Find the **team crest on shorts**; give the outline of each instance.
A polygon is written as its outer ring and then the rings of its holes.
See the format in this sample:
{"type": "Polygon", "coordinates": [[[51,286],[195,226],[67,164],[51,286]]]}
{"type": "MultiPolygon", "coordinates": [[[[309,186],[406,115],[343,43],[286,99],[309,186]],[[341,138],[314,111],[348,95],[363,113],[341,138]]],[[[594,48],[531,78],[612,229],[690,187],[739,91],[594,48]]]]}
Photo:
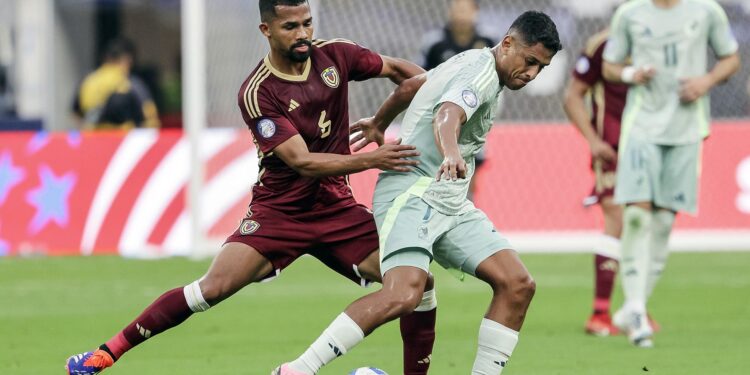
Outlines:
{"type": "Polygon", "coordinates": [[[239,230],[241,235],[247,235],[251,234],[255,232],[260,228],[260,224],[256,221],[246,219],[241,222],[239,230]]]}
{"type": "Polygon", "coordinates": [[[274,122],[269,119],[261,119],[257,124],[257,129],[260,135],[265,138],[270,138],[274,135],[276,130],[276,126],[274,122]]]}
{"type": "Polygon", "coordinates": [[[462,93],[462,98],[465,103],[471,108],[472,108],[476,107],[478,102],[476,94],[473,91],[469,90],[464,90],[462,93]]]}
{"type": "Polygon", "coordinates": [[[339,85],[339,75],[335,67],[329,67],[324,70],[321,74],[323,80],[326,85],[332,88],[337,88],[339,85]]]}

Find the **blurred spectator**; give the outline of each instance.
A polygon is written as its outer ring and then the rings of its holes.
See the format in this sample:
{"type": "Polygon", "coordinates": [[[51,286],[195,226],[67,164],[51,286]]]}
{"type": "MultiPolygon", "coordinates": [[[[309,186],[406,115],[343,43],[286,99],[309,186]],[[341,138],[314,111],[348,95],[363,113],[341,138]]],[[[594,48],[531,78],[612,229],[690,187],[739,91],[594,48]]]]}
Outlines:
{"type": "Polygon", "coordinates": [[[129,40],[117,38],[111,41],[106,48],[102,65],[83,80],[74,99],[73,110],[81,127],[85,129],[128,129],[136,127],[160,127],[157,108],[147,87],[142,80],[131,74],[135,59],[135,48],[129,40]]]}
{"type": "Polygon", "coordinates": [[[15,112],[15,104],[13,99],[13,95],[11,75],[13,59],[13,47],[12,32],[10,24],[3,22],[0,26],[0,117],[10,116],[14,116],[15,112]]]}
{"type": "Polygon", "coordinates": [[[479,6],[477,0],[452,0],[449,8],[448,23],[443,29],[434,31],[426,35],[423,47],[423,66],[427,71],[433,68],[459,53],[467,50],[494,46],[495,42],[491,38],[482,35],[478,32],[476,22],[479,6]]]}
{"type": "MultiPolygon", "coordinates": [[[[422,66],[427,70],[432,69],[459,53],[467,50],[493,47],[496,43],[489,37],[481,35],[478,30],[476,21],[479,8],[478,0],[451,0],[447,25],[442,29],[428,33],[423,44],[423,57],[422,66]]],[[[475,156],[475,166],[477,172],[485,161],[485,146],[475,156]]],[[[473,200],[477,173],[475,172],[472,176],[468,194],[468,199],[473,200]]]]}

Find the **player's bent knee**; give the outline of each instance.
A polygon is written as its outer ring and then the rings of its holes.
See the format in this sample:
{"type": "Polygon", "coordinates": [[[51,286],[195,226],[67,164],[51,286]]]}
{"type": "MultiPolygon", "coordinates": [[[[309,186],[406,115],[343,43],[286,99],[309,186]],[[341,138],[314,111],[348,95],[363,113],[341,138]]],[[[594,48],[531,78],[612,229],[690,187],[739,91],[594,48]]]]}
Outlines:
{"type": "Polygon", "coordinates": [[[410,314],[414,311],[421,302],[423,293],[421,292],[413,291],[410,289],[409,291],[398,293],[387,293],[385,304],[387,307],[389,317],[398,317],[410,314]]]}
{"type": "Polygon", "coordinates": [[[233,287],[231,281],[220,278],[213,277],[205,277],[195,283],[199,285],[197,289],[200,293],[201,297],[211,306],[214,306],[230,296],[237,290],[233,287]]]}

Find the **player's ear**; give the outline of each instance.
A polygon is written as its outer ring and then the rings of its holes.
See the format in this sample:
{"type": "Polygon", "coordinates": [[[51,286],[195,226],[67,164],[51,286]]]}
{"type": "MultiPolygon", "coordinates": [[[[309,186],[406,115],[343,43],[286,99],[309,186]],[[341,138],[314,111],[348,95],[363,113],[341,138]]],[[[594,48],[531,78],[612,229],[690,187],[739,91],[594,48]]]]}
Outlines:
{"type": "Polygon", "coordinates": [[[270,27],[266,22],[262,22],[258,27],[262,34],[267,37],[270,37],[270,27]]]}
{"type": "Polygon", "coordinates": [[[508,34],[502,40],[500,44],[503,52],[503,54],[508,54],[507,53],[511,48],[515,42],[515,38],[512,35],[508,34]]]}

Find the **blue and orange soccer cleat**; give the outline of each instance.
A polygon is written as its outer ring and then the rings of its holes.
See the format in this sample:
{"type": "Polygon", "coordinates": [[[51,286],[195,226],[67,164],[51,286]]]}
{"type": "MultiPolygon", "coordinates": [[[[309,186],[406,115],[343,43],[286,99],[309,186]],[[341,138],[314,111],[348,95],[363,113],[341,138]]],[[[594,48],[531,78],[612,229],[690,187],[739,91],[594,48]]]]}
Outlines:
{"type": "Polygon", "coordinates": [[[87,352],[80,354],[74,355],[68,358],[65,368],[68,375],[93,375],[98,374],[105,369],[113,365],[114,361],[110,354],[103,350],[98,349],[93,352],[87,352]]]}

